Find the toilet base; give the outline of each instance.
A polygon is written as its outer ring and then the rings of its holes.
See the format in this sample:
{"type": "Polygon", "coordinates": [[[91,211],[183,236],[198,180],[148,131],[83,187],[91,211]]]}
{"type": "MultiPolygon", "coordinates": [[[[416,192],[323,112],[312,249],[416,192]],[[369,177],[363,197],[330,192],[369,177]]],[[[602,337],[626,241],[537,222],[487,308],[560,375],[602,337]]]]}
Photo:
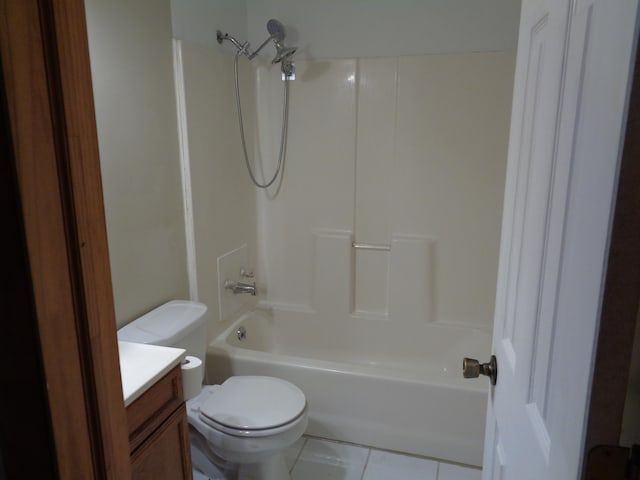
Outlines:
{"type": "Polygon", "coordinates": [[[259,432],[255,435],[244,436],[218,430],[216,426],[205,423],[200,412],[201,405],[214,395],[219,386],[215,385],[204,386],[200,394],[187,402],[187,408],[193,467],[213,479],[236,480],[291,480],[285,459],[287,448],[294,444],[303,434],[308,424],[307,409],[306,404],[302,413],[287,424],[259,432]],[[218,472],[221,477],[211,476],[209,472],[218,472]]]}
{"type": "Polygon", "coordinates": [[[205,475],[208,480],[228,480],[234,478],[235,473],[229,470],[230,465],[226,465],[226,462],[213,454],[206,441],[201,435],[190,427],[190,446],[193,470],[205,475]]]}
{"type": "Polygon", "coordinates": [[[239,464],[227,461],[221,458],[214,453],[202,435],[194,429],[190,427],[190,437],[192,460],[194,469],[204,474],[212,480],[291,480],[283,452],[264,458],[261,462],[248,464],[239,464]]]}

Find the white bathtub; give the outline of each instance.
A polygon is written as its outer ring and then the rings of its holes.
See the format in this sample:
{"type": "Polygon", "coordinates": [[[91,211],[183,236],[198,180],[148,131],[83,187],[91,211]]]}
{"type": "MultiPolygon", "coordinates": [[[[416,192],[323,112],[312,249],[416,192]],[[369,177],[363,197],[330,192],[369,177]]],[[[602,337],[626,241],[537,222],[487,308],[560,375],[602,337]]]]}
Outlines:
{"type": "Polygon", "coordinates": [[[490,333],[463,328],[434,324],[413,324],[402,329],[388,321],[368,320],[352,317],[346,319],[319,321],[314,317],[298,312],[278,312],[277,318],[260,309],[242,316],[212,342],[207,352],[207,379],[209,383],[219,383],[231,375],[269,375],[286,379],[298,385],[306,394],[309,406],[309,426],[306,434],[479,466],[482,460],[488,379],[463,379],[461,369],[463,356],[484,359],[490,357],[490,333]],[[236,332],[241,325],[246,329],[246,339],[239,341],[236,332]]]}

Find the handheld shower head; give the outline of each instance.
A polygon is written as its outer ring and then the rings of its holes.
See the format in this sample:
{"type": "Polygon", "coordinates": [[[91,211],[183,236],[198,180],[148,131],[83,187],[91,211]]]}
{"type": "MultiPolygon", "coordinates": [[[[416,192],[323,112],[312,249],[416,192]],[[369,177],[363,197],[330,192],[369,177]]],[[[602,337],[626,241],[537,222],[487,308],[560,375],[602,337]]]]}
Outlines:
{"type": "Polygon", "coordinates": [[[292,56],[293,56],[297,49],[297,47],[285,47],[281,45],[276,45],[277,51],[275,56],[270,63],[275,64],[284,61],[288,60],[292,56]]]}

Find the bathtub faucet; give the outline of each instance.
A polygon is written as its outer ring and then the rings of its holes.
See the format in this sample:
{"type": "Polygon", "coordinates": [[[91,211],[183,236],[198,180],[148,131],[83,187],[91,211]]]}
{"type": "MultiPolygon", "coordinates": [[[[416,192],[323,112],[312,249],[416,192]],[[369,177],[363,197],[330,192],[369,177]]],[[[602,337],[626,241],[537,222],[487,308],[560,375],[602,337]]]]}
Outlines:
{"type": "Polygon", "coordinates": [[[231,290],[234,294],[245,293],[249,293],[253,296],[257,295],[256,283],[254,282],[250,284],[248,283],[238,282],[230,280],[226,280],[224,286],[225,290],[231,290]]]}

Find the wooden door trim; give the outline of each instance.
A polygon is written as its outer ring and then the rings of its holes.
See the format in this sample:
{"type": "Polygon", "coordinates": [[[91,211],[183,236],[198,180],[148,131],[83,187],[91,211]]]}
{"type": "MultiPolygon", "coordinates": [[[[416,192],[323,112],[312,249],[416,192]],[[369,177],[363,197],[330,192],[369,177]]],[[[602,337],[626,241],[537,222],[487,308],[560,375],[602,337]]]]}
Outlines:
{"type": "Polygon", "coordinates": [[[0,0],[0,48],[15,159],[40,342],[42,352],[56,454],[60,478],[128,479],[131,475],[125,409],[122,395],[101,180],[84,7],[83,0],[0,0]]]}
{"type": "Polygon", "coordinates": [[[3,235],[3,246],[0,250],[0,295],[2,307],[1,322],[3,345],[0,349],[0,381],[4,394],[0,396],[0,412],[29,412],[28,415],[2,415],[0,438],[0,478],[23,478],[25,473],[24,456],[24,445],[38,452],[37,461],[29,463],[29,474],[36,478],[55,478],[57,470],[54,447],[51,441],[52,433],[40,345],[37,341],[38,333],[24,233],[22,213],[19,196],[3,76],[0,68],[0,223],[3,235]]]}

